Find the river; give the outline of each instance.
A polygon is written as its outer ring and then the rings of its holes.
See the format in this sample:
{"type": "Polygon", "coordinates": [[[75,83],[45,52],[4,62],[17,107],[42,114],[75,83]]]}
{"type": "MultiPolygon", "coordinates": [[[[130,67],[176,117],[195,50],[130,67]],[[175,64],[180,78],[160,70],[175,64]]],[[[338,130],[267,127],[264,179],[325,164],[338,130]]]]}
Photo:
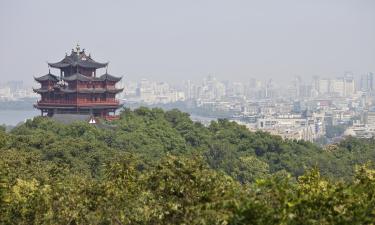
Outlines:
{"type": "Polygon", "coordinates": [[[38,115],[40,115],[40,111],[39,111],[35,109],[31,109],[29,110],[0,110],[0,124],[2,124],[14,126],[20,123],[21,122],[23,122],[38,115]]]}
{"type": "MultiPolygon", "coordinates": [[[[16,110],[6,110],[0,109],[0,125],[4,124],[14,126],[22,122],[25,122],[26,120],[34,117],[40,115],[40,111],[35,109],[26,109],[20,110],[22,109],[16,110]]],[[[216,120],[216,118],[213,118],[196,115],[192,114],[194,115],[191,115],[191,119],[194,121],[198,121],[206,125],[208,125],[212,120],[216,120]]]]}

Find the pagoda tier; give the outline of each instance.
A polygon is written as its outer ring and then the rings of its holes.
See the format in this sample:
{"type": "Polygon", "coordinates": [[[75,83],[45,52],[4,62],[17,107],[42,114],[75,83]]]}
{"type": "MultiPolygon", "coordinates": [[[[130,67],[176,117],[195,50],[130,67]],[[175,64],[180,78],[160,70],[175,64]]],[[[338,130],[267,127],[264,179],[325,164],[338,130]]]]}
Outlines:
{"type": "Polygon", "coordinates": [[[117,82],[121,80],[121,77],[117,77],[107,74],[107,73],[102,75],[99,77],[92,77],[84,75],[80,73],[75,73],[67,77],[66,77],[61,78],[66,81],[108,81],[117,82]]]}
{"type": "Polygon", "coordinates": [[[66,55],[61,61],[54,63],[48,63],[49,67],[56,68],[61,70],[61,76],[65,76],[66,77],[71,75],[75,73],[80,73],[89,76],[93,76],[97,75],[95,73],[96,69],[98,69],[103,68],[108,66],[108,63],[101,63],[97,62],[91,58],[91,55],[86,55],[84,48],[81,52],[79,45],[78,44],[75,51],[73,48],[70,55],[66,55]]]}
{"type": "Polygon", "coordinates": [[[91,55],[87,56],[85,53],[85,50],[79,51],[79,48],[77,52],[73,50],[72,51],[70,55],[66,55],[61,61],[54,63],[48,63],[49,67],[56,68],[60,69],[70,67],[75,67],[79,66],[84,68],[88,68],[93,69],[91,68],[97,69],[106,67],[109,63],[101,63],[97,62],[91,58],[91,55]]]}
{"type": "Polygon", "coordinates": [[[32,90],[41,95],[41,98],[34,107],[41,110],[43,116],[45,112],[48,116],[52,116],[57,113],[89,114],[95,116],[108,117],[110,113],[115,113],[116,110],[122,106],[116,98],[116,94],[122,92],[124,88],[116,88],[116,83],[120,81],[122,77],[117,77],[106,73],[100,76],[96,77],[96,70],[107,66],[107,63],[99,63],[93,60],[90,55],[88,57],[83,49],[81,52],[78,45],[75,52],[73,49],[71,55],[67,56],[59,62],[55,63],[49,63],[49,66],[60,69],[60,77],[50,73],[34,79],[41,84],[41,87],[32,90]]]}
{"type": "Polygon", "coordinates": [[[66,100],[51,100],[49,101],[41,100],[37,102],[36,108],[41,109],[70,109],[74,112],[78,112],[82,109],[89,109],[93,110],[98,109],[117,109],[119,105],[119,101],[118,100],[104,101],[96,101],[94,105],[92,101],[82,100],[70,100],[72,101],[66,100]]]}
{"type": "Polygon", "coordinates": [[[33,88],[33,92],[41,94],[42,93],[54,92],[69,93],[96,93],[100,94],[105,93],[111,93],[116,94],[121,92],[125,89],[122,88],[118,89],[119,88],[108,89],[110,88],[82,88],[78,89],[60,88],[58,91],[55,89],[42,88],[36,89],[33,88]]]}
{"type": "Polygon", "coordinates": [[[60,81],[59,80],[58,76],[54,75],[49,72],[49,73],[43,76],[37,78],[33,78],[38,82],[41,83],[47,81],[56,82],[60,81]]]}

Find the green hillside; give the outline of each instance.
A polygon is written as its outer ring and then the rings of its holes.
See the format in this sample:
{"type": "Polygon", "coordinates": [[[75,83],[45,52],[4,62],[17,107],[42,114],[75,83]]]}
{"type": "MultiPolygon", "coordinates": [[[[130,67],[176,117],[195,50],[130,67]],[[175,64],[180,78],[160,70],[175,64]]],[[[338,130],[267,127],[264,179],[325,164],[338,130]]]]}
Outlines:
{"type": "Polygon", "coordinates": [[[375,139],[363,140],[349,138],[336,145],[323,149],[309,142],[287,140],[262,132],[251,132],[242,126],[224,119],[213,123],[208,127],[190,120],[189,115],[177,110],[166,111],[141,107],[133,111],[126,108],[121,114],[121,119],[110,124],[95,126],[81,122],[68,125],[63,125],[46,118],[35,118],[7,133],[0,131],[0,224],[375,224],[375,172],[371,163],[375,161],[375,139]]]}

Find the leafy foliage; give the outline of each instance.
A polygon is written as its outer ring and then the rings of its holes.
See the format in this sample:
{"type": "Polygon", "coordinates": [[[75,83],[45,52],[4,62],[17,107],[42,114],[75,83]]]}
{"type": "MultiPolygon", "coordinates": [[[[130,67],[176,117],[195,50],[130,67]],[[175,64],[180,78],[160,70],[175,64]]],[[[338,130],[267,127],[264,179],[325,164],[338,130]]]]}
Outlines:
{"type": "Polygon", "coordinates": [[[141,107],[133,111],[126,108],[121,115],[121,119],[105,126],[94,126],[79,122],[69,125],[60,124],[46,118],[37,117],[14,129],[9,134],[0,129],[0,224],[375,224],[375,172],[367,161],[373,162],[375,158],[375,139],[363,140],[349,138],[330,148],[323,149],[309,142],[285,140],[263,132],[250,132],[246,128],[228,120],[218,120],[206,127],[190,120],[189,115],[176,110],[165,111],[141,107]]]}

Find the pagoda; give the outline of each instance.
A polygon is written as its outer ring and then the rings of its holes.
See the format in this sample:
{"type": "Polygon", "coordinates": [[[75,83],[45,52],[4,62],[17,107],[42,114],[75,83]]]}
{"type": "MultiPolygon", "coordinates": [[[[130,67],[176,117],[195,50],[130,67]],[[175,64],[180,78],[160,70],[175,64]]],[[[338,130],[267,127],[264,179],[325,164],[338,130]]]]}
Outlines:
{"type": "Polygon", "coordinates": [[[41,95],[41,99],[34,105],[37,109],[41,110],[41,115],[51,117],[56,114],[82,114],[105,118],[114,118],[116,110],[122,106],[116,98],[116,94],[124,90],[116,88],[116,83],[121,80],[121,77],[116,77],[107,73],[108,63],[99,63],[92,59],[90,54],[86,56],[85,49],[81,50],[78,44],[75,49],[72,49],[71,54],[64,57],[61,61],[54,63],[48,63],[49,67],[55,68],[60,70],[60,76],[55,75],[50,72],[43,76],[34,79],[42,86],[38,89],[34,89],[35,92],[41,95]],[[103,75],[97,76],[97,69],[106,68],[106,72],[103,75]]]}

